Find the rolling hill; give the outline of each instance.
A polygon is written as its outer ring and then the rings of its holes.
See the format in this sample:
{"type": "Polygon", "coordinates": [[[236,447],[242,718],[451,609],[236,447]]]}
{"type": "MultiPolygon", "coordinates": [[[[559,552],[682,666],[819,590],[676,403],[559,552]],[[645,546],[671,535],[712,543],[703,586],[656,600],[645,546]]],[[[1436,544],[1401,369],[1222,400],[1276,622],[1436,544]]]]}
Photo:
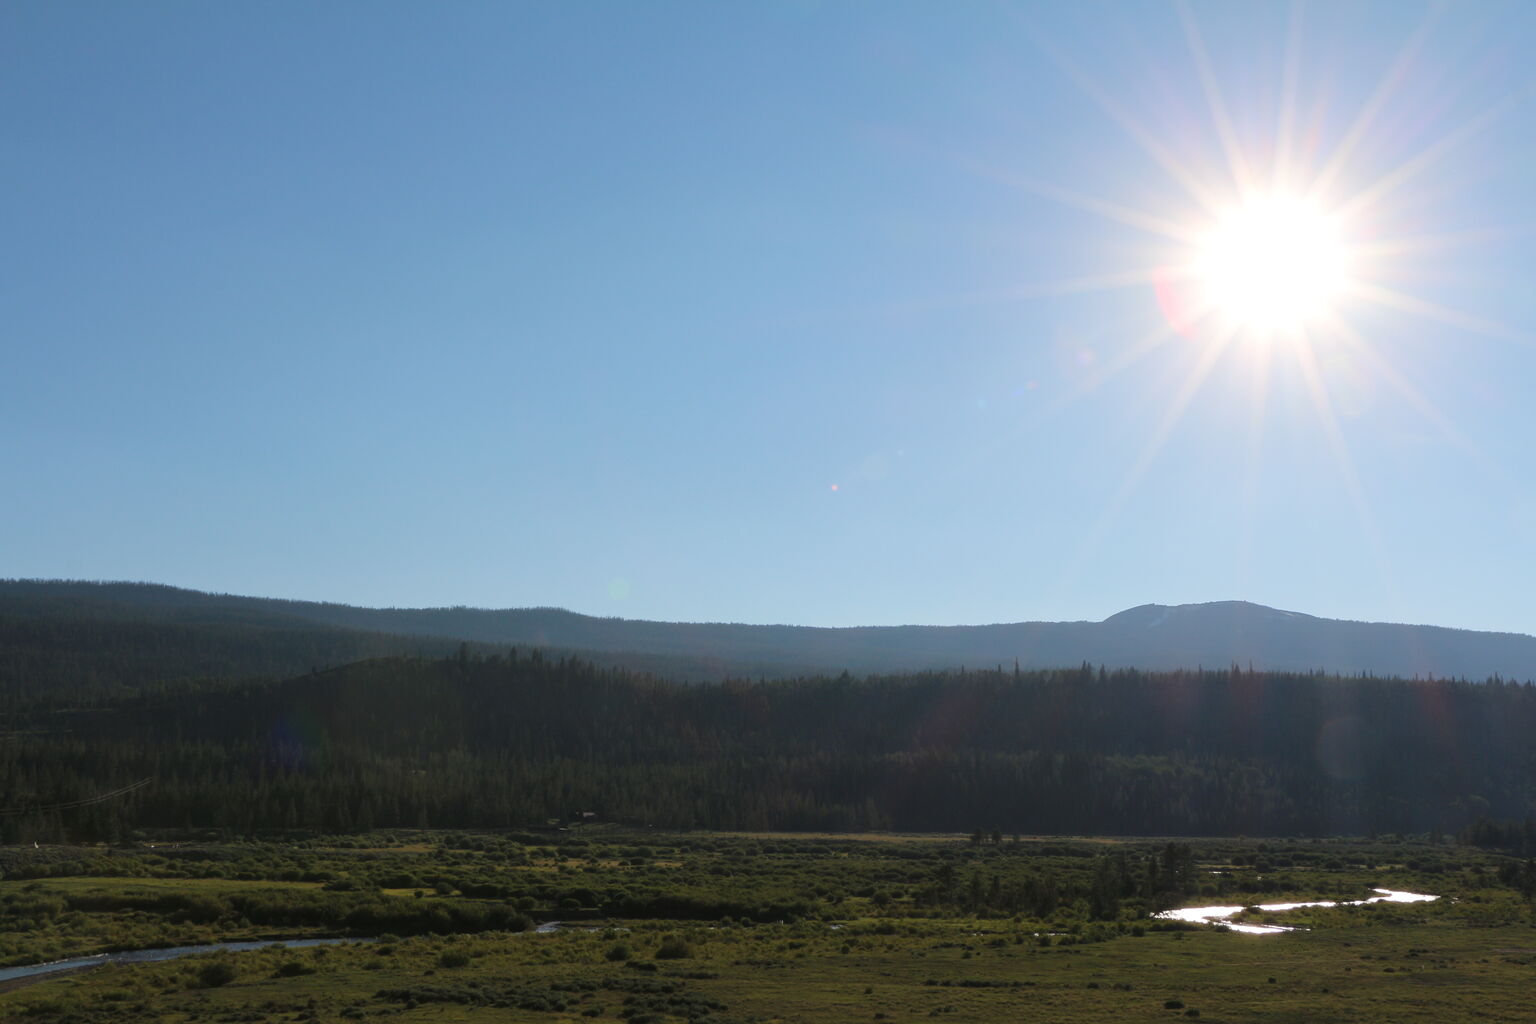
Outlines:
{"type": "Polygon", "coordinates": [[[594,617],[558,609],[384,608],[211,594],[154,584],[0,580],[0,645],[12,662],[23,647],[31,664],[46,665],[51,651],[68,654],[87,670],[109,679],[112,670],[92,654],[104,648],[93,636],[104,631],[118,638],[110,646],[142,661],[144,645],[163,654],[172,675],[282,674],[390,653],[439,653],[461,641],[476,645],[542,647],[692,681],[743,675],[781,677],[820,672],[889,672],[965,666],[1056,667],[1089,664],[1152,670],[1240,665],[1271,671],[1306,671],[1403,677],[1536,679],[1536,636],[1328,619],[1241,602],[1138,606],[1097,622],[1029,622],[966,626],[880,626],[841,628],[723,623],[674,623],[594,617]],[[201,652],[184,660],[173,653],[184,648],[201,652]]]}

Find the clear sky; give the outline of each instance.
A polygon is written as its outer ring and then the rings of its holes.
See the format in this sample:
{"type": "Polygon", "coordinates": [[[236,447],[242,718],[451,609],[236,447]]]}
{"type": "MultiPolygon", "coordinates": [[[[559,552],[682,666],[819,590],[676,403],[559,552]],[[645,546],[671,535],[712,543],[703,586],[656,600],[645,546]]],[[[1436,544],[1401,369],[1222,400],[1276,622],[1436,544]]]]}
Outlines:
{"type": "Polygon", "coordinates": [[[623,617],[829,624],[1097,619],[1134,604],[1244,599],[1322,615],[1536,632],[1536,284],[1536,4],[978,3],[67,3],[8,0],[0,15],[0,576],[154,580],[201,589],[379,605],[557,606],[623,617]],[[1190,242],[1279,181],[1335,219],[1352,262],[1318,318],[1279,337],[1187,313],[1190,242]]]}

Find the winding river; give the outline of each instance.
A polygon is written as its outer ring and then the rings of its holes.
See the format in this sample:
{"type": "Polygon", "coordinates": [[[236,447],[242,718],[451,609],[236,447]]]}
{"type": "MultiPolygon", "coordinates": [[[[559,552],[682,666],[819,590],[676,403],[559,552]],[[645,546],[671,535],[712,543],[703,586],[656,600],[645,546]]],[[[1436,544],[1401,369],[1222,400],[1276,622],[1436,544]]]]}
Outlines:
{"type": "MultiPolygon", "coordinates": [[[[145,949],[90,955],[32,965],[0,968],[0,986],[12,987],[9,983],[39,979],[48,975],[97,967],[109,964],[133,964],[165,961],[185,956],[217,952],[243,952],[275,946],[302,948],[377,941],[372,937],[333,937],[305,939],[244,941],[145,949]]],[[[565,921],[550,921],[539,925],[534,932],[545,934],[582,927],[565,921]]],[[[590,927],[582,930],[599,931],[604,928],[590,927]]]]}
{"type": "MultiPolygon", "coordinates": [[[[165,961],[185,956],[223,951],[240,952],[276,946],[300,948],[375,941],[367,937],[225,942],[97,954],[32,965],[0,968],[0,985],[109,964],[129,964],[165,961]]],[[[1154,919],[1221,925],[1232,931],[1260,935],[1286,933],[1297,929],[1278,925],[1240,923],[1229,920],[1245,909],[1244,905],[1191,907],[1175,909],[1154,915],[1154,919]]],[[[1373,889],[1378,895],[1355,901],[1321,900],[1257,905],[1258,911],[1278,913],[1309,907],[1358,906],[1383,902],[1402,903],[1437,901],[1438,896],[1382,889],[1373,889]]],[[[539,926],[535,931],[545,933],[558,931],[566,922],[553,921],[539,926]]]]}
{"type": "Polygon", "coordinates": [[[328,938],[230,942],[105,953],[38,964],[5,968],[0,968],[0,984],[9,982],[110,964],[131,964],[164,961],[184,956],[222,951],[241,952],[275,946],[299,948],[374,941],[371,937],[353,938],[328,938]]]}
{"type": "MultiPolygon", "coordinates": [[[[1295,928],[1276,925],[1239,923],[1228,920],[1244,910],[1246,906],[1207,906],[1175,909],[1154,915],[1155,919],[1223,925],[1231,931],[1253,934],[1277,934],[1296,930],[1295,928]]],[[[1378,895],[1355,901],[1335,901],[1329,900],[1265,904],[1256,905],[1258,910],[1271,913],[1279,913],[1307,907],[1325,907],[1358,906],[1382,902],[1403,903],[1430,902],[1440,898],[1436,896],[1375,888],[1378,895]]]]}

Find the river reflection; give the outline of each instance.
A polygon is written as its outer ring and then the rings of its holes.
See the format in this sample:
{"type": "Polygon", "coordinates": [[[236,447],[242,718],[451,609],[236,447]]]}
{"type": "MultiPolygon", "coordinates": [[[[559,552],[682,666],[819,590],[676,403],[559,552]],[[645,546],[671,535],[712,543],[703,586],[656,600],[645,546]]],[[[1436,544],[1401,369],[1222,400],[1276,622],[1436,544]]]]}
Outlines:
{"type": "MultiPolygon", "coordinates": [[[[1194,923],[1221,924],[1230,930],[1250,934],[1275,934],[1297,930],[1290,927],[1275,925],[1232,922],[1227,920],[1244,910],[1249,905],[1190,907],[1171,910],[1154,915],[1154,919],[1183,921],[1194,923]]],[[[1330,900],[1263,904],[1256,905],[1260,911],[1275,913],[1310,907],[1326,907],[1357,906],[1382,902],[1403,903],[1427,902],[1437,900],[1437,896],[1376,888],[1372,890],[1380,895],[1356,901],[1334,901],[1330,900]]]]}

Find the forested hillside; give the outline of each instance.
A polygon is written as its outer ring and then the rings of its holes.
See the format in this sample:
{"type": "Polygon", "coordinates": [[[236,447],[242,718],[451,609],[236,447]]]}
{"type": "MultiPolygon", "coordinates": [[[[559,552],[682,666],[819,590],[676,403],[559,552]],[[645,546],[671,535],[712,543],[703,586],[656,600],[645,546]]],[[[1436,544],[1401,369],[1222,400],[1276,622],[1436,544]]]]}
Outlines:
{"type": "Polygon", "coordinates": [[[341,830],[389,826],[523,827],[583,813],[641,826],[786,829],[1000,830],[1007,833],[1218,834],[1318,834],[1457,830],[1485,815],[1518,820],[1536,809],[1536,687],[1223,672],[989,671],[686,686],[577,661],[515,652],[482,658],[467,650],[447,659],[387,658],[271,683],[163,686],[95,702],[11,699],[0,756],[5,838],[106,838],[136,827],[212,826],[241,833],[293,827],[341,830]],[[121,798],[60,809],[143,778],[153,782],[121,798]]]}
{"type": "Polygon", "coordinates": [[[365,608],[339,604],[208,594],[151,584],[0,580],[0,615],[55,615],[176,625],[196,624],[303,627],[389,634],[397,641],[387,651],[411,653],[417,648],[399,646],[398,637],[448,638],[496,646],[513,645],[579,652],[586,658],[662,672],[675,679],[717,680],[732,676],[792,677],[818,672],[906,672],[955,667],[1021,664],[1025,668],[1053,668],[1086,662],[1114,667],[1166,670],[1243,665],[1271,671],[1314,671],[1413,678],[1536,679],[1536,636],[1424,626],[1328,619],[1237,601],[1172,606],[1146,605],[1122,611],[1099,622],[1022,622],[948,626],[909,625],[836,628],[709,622],[661,622],[588,616],[554,608],[365,608]]]}
{"type": "MultiPolygon", "coordinates": [[[[129,585],[0,583],[0,694],[91,694],[173,681],[284,677],[388,655],[445,656],[467,644],[456,636],[396,633],[331,624],[283,612],[283,603],[238,598],[222,599],[166,587],[129,585]]],[[[555,648],[550,653],[579,655],[600,664],[628,666],[686,680],[716,678],[754,666],[721,663],[706,659],[620,651],[589,652],[555,648]]],[[[482,654],[505,648],[471,641],[466,646],[482,654]]]]}
{"type": "Polygon", "coordinates": [[[237,625],[190,625],[61,617],[27,619],[0,614],[0,693],[47,693],[108,691],[174,680],[285,676],[377,656],[407,652],[440,655],[454,651],[459,642],[437,638],[407,637],[316,627],[306,624],[257,626],[237,625]]]}

